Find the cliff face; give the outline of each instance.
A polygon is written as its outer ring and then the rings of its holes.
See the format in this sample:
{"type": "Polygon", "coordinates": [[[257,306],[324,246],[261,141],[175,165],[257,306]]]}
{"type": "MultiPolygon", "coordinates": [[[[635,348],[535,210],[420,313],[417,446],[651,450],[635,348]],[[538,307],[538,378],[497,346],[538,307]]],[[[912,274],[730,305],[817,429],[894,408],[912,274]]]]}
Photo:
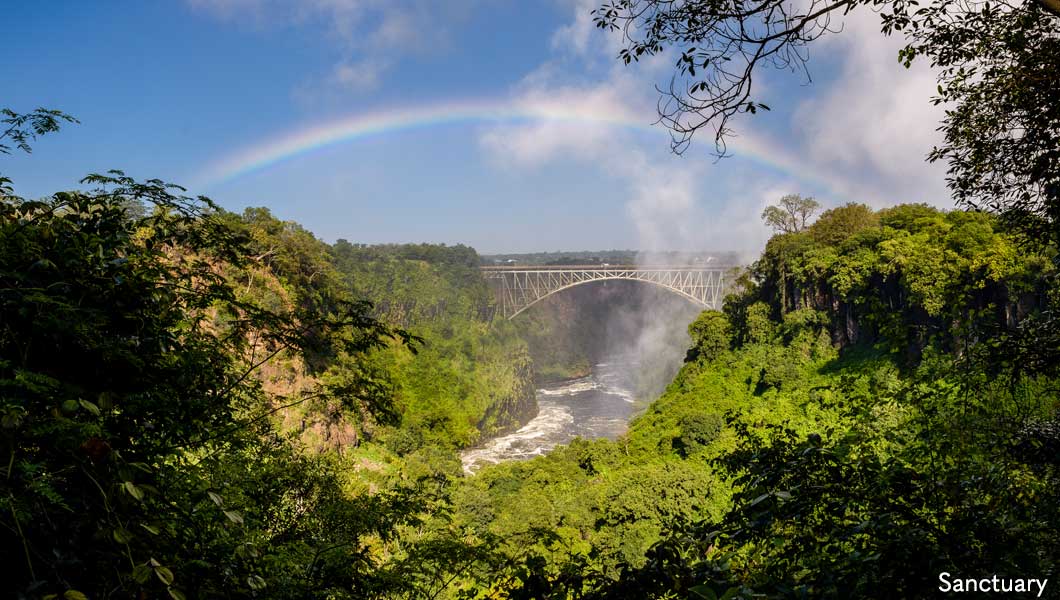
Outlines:
{"type": "MultiPolygon", "coordinates": [[[[400,456],[432,446],[450,450],[475,444],[483,437],[515,429],[536,415],[532,362],[526,343],[508,321],[491,321],[493,298],[478,269],[479,259],[473,248],[426,244],[367,246],[340,241],[330,247],[294,223],[279,221],[263,209],[250,209],[232,221],[254,240],[255,259],[230,274],[241,296],[266,306],[296,310],[345,306],[343,302],[361,303],[367,318],[404,331],[418,341],[408,345],[395,337],[385,343],[347,351],[322,343],[322,350],[296,355],[283,351],[272,356],[257,374],[264,389],[280,396],[304,394],[312,398],[275,411],[275,420],[286,431],[297,432],[307,447],[321,451],[347,450],[369,442],[381,443],[400,456]]],[[[252,356],[261,357],[274,350],[248,338],[252,356]]]]}
{"type": "Polygon", "coordinates": [[[495,437],[517,430],[537,415],[538,409],[535,384],[534,366],[529,353],[523,352],[511,361],[509,384],[497,390],[492,397],[493,401],[487,408],[477,427],[483,438],[495,437]]]}
{"type": "Polygon", "coordinates": [[[881,342],[891,350],[900,351],[916,362],[926,345],[935,340],[947,352],[1002,328],[1014,329],[1029,316],[1049,306],[1046,281],[1056,273],[1050,257],[1023,251],[997,220],[988,214],[962,211],[945,212],[923,205],[901,205],[878,211],[854,205],[827,212],[804,232],[779,234],[770,239],[761,258],[752,267],[745,283],[750,293],[729,300],[726,310],[737,324],[759,302],[774,320],[785,321],[792,312],[816,311],[827,317],[833,342],[840,347],[881,342]],[[838,228],[833,217],[857,209],[865,217],[857,228],[838,228]]]}
{"type": "Polygon", "coordinates": [[[520,337],[525,340],[534,363],[534,375],[539,384],[588,375],[592,364],[594,339],[593,331],[599,329],[591,311],[586,307],[599,306],[587,286],[578,286],[558,293],[540,302],[515,318],[513,323],[520,337]]]}

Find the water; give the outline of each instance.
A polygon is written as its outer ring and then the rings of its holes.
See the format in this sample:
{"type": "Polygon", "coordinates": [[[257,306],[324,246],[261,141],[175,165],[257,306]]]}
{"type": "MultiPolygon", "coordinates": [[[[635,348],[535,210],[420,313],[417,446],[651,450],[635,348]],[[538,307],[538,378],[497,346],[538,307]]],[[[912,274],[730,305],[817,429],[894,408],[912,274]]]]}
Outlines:
{"type": "Polygon", "coordinates": [[[636,361],[629,358],[614,357],[594,365],[590,376],[558,383],[537,390],[538,415],[516,432],[490,440],[479,447],[468,449],[460,454],[465,472],[473,473],[483,464],[514,460],[524,460],[547,453],[557,446],[568,443],[576,437],[614,439],[625,432],[635,408],[631,376],[637,367],[636,361]]]}

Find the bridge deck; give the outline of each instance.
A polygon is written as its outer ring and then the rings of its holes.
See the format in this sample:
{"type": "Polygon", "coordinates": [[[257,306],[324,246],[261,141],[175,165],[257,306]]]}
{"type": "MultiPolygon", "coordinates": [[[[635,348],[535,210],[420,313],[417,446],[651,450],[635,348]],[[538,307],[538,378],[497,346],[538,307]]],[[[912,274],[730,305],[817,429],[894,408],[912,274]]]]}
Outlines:
{"type": "Polygon", "coordinates": [[[665,271],[714,271],[731,269],[731,265],[714,264],[708,263],[697,265],[573,265],[508,265],[480,266],[479,269],[486,272],[493,271],[505,272],[524,271],[580,270],[585,271],[614,270],[665,271]]]}
{"type": "Polygon", "coordinates": [[[555,293],[573,286],[597,281],[616,280],[632,280],[660,286],[680,295],[701,306],[719,308],[722,296],[725,272],[731,267],[727,265],[708,265],[659,266],[619,265],[509,265],[480,267],[483,276],[493,287],[503,314],[508,319],[513,318],[537,302],[555,293]]]}

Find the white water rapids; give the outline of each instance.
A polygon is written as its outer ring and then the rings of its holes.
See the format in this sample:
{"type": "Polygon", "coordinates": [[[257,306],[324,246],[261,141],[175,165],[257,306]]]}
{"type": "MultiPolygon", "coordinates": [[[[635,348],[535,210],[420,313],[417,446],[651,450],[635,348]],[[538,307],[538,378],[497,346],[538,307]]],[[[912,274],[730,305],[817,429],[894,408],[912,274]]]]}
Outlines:
{"type": "Polygon", "coordinates": [[[582,378],[557,383],[537,390],[538,415],[517,431],[489,440],[480,446],[462,451],[461,456],[464,472],[471,474],[484,464],[494,464],[509,460],[523,460],[546,454],[558,445],[568,443],[576,437],[589,439],[604,437],[613,439],[624,433],[634,409],[630,375],[637,367],[633,360],[615,358],[595,365],[590,375],[582,378]]]}

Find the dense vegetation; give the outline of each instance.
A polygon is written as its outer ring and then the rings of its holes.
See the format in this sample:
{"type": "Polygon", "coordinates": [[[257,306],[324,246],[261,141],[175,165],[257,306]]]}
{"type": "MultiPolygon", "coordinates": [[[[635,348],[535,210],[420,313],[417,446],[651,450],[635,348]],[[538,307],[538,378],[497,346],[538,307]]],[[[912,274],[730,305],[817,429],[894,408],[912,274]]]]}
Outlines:
{"type": "MultiPolygon", "coordinates": [[[[951,186],[965,210],[944,212],[919,204],[876,211],[856,203],[831,209],[812,221],[810,199],[791,196],[764,217],[778,231],[720,311],[705,311],[692,322],[685,364],[664,392],[617,441],[578,441],[545,457],[462,475],[456,450],[515,426],[533,412],[533,353],[552,332],[568,342],[541,364],[554,377],[579,371],[590,353],[577,326],[563,331],[542,312],[521,327],[497,319],[470,247],[325,245],[302,228],[257,208],[235,215],[158,181],[137,182],[118,172],[87,177],[84,189],[34,201],[17,198],[11,180],[0,176],[0,426],[4,447],[0,555],[11,572],[4,589],[16,597],[547,598],[925,597],[938,591],[938,575],[1056,578],[1060,532],[1057,462],[1058,297],[1056,19],[1052,2],[958,7],[941,0],[914,11],[904,2],[882,2],[885,29],[912,31],[903,60],[926,56],[943,70],[939,96],[957,103],[942,125],[947,141],[932,157],[951,161],[951,186]]],[[[625,53],[626,62],[675,44],[681,50],[680,77],[710,72],[749,45],[795,52],[821,32],[808,14],[766,22],[766,37],[705,46],[774,9],[651,1],[612,3],[597,14],[603,28],[654,17],[625,53]]],[[[704,104],[679,106],[674,118],[720,108],[715,139],[722,145],[728,116],[763,108],[748,96],[744,76],[707,81],[704,104]]],[[[54,110],[3,114],[0,153],[20,149],[72,119],[54,110]]],[[[679,149],[707,120],[695,120],[675,139],[679,149]]],[[[825,5],[832,12],[861,4],[843,1],[825,5]]]]}
{"type": "Polygon", "coordinates": [[[286,351],[303,357],[308,365],[331,356],[359,356],[393,338],[412,343],[406,333],[387,327],[366,313],[367,306],[317,281],[302,288],[303,300],[276,308],[245,300],[230,279],[252,268],[251,244],[210,203],[177,196],[159,182],[138,183],[117,173],[87,179],[97,191],[61,193],[43,201],[2,200],[0,378],[6,459],[3,558],[11,566],[7,591],[32,596],[191,596],[246,594],[268,587],[272,596],[302,596],[307,588],[362,590],[380,576],[362,543],[366,536],[387,537],[399,523],[416,519],[417,510],[402,493],[355,497],[344,493],[335,457],[304,454],[269,420],[282,404],[325,402],[362,403],[370,413],[386,419],[385,399],[359,377],[281,396],[269,393],[252,374],[269,356],[286,351]]]}
{"type": "Polygon", "coordinates": [[[515,593],[533,597],[755,597],[924,597],[938,591],[938,573],[1053,574],[1058,539],[1055,417],[1059,391],[1053,378],[1023,373],[1008,361],[987,360],[1007,331],[1015,331],[1051,302],[1042,283],[1054,274],[1053,255],[1023,252],[990,215],[906,205],[876,212],[857,204],[830,210],[805,231],[775,236],[748,276],[756,282],[729,299],[724,312],[705,311],[689,328],[694,340],[686,365],[667,390],[618,442],[580,443],[530,463],[503,465],[483,472],[465,485],[463,513],[478,517],[477,527],[508,537],[538,526],[554,533],[535,549],[540,557],[515,593]]]}
{"type": "Polygon", "coordinates": [[[4,558],[24,575],[11,586],[22,595],[350,597],[500,594],[515,597],[788,596],[918,596],[933,593],[940,571],[1051,574],[1057,557],[1055,379],[996,352],[1050,306],[1055,252],[1022,250],[992,215],[908,205],[877,211],[856,204],[832,209],[804,230],[776,235],[721,312],[705,311],[689,327],[692,344],[681,372],[620,441],[580,441],[534,461],[498,465],[464,478],[454,451],[526,418],[533,377],[528,348],[515,325],[488,321],[490,303],[472,250],[463,247],[330,245],[258,208],[237,216],[180,195],[158,182],[139,183],[116,173],[86,180],[98,189],[29,202],[8,195],[3,202],[3,428],[7,452],[4,558]]]}
{"type": "MultiPolygon", "coordinates": [[[[473,249],[430,245],[359,248],[341,242],[330,248],[294,223],[278,221],[262,208],[235,215],[159,181],[140,182],[114,172],[85,178],[86,189],[31,202],[15,196],[9,178],[0,178],[0,397],[5,450],[2,558],[15,569],[5,591],[24,597],[355,597],[436,591],[443,586],[431,562],[453,565],[478,551],[441,527],[413,535],[426,522],[445,517],[444,471],[460,473],[454,449],[519,422],[533,409],[532,373],[525,345],[504,322],[489,328],[490,308],[473,249]],[[399,471],[379,485],[366,474],[383,470],[364,455],[398,462],[399,471]],[[364,298],[385,298],[394,304],[373,304],[364,298]]],[[[5,111],[6,136],[27,152],[34,137],[57,129],[65,114],[38,110],[27,117],[5,111]]]]}

